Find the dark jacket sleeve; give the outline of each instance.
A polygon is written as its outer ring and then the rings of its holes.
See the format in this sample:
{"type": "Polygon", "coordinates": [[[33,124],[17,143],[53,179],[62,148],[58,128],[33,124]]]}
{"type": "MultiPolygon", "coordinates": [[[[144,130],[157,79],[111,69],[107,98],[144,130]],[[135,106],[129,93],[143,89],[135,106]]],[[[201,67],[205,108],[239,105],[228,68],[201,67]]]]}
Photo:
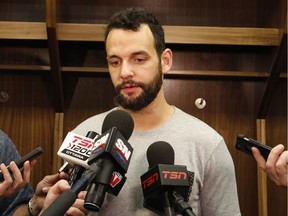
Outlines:
{"type": "MultiPolygon", "coordinates": [[[[17,207],[21,206],[20,205],[28,203],[29,201],[32,197],[34,193],[33,189],[31,184],[28,184],[23,188],[16,194],[10,197],[0,197],[0,215],[7,216],[12,216],[17,207]]],[[[12,160],[16,161],[20,159],[20,156],[18,151],[16,147],[12,141],[4,132],[0,130],[0,163],[5,163],[3,164],[8,165],[12,160]]]]}

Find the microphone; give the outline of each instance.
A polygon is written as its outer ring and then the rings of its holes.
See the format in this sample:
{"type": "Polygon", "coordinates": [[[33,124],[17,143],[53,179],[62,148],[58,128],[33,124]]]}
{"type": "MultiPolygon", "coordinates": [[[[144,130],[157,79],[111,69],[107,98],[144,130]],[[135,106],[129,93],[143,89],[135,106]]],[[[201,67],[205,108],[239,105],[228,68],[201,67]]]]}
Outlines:
{"type": "MultiPolygon", "coordinates": [[[[77,164],[74,164],[72,171],[70,172],[68,177],[68,181],[71,186],[78,180],[80,179],[85,169],[86,168],[82,166],[77,164]]],[[[99,134],[93,131],[89,131],[86,135],[86,137],[91,139],[93,140],[96,136],[96,138],[100,136],[99,134]]],[[[87,141],[85,138],[84,142],[87,141]]],[[[92,145],[91,148],[93,148],[92,145]]],[[[89,147],[88,145],[87,148],[89,147]]],[[[91,142],[93,142],[92,140],[91,142]]],[[[88,151],[89,153],[89,150],[88,151]]]]}
{"type": "Polygon", "coordinates": [[[154,143],[149,146],[146,153],[149,166],[149,170],[141,176],[142,188],[143,193],[144,197],[144,207],[161,215],[170,216],[174,216],[176,212],[186,216],[195,216],[191,208],[187,202],[188,201],[192,186],[192,183],[194,179],[194,173],[188,172],[186,166],[180,165],[174,165],[174,151],[171,145],[163,141],[159,141],[154,143]]]}
{"type": "Polygon", "coordinates": [[[132,117],[126,112],[118,110],[108,114],[104,120],[102,128],[102,132],[111,127],[113,127],[101,136],[93,139],[69,132],[62,144],[58,152],[58,155],[70,163],[80,165],[87,169],[83,174],[81,178],[72,185],[71,189],[62,193],[46,210],[43,215],[45,216],[52,215],[63,215],[73,204],[77,198],[77,194],[88,187],[88,189],[85,199],[84,207],[89,210],[99,211],[104,200],[106,191],[117,196],[127,178],[124,175],[127,171],[133,150],[130,144],[125,139],[130,138],[134,128],[134,123],[132,117]],[[122,160],[124,155],[125,160],[122,160]],[[87,202],[87,197],[90,199],[87,202]],[[90,195],[94,192],[93,196],[90,195]]]}
{"type": "MultiPolygon", "coordinates": [[[[57,154],[65,161],[66,161],[64,165],[59,169],[59,172],[63,171],[63,169],[66,169],[68,163],[71,169],[71,166],[73,168],[68,177],[68,181],[71,186],[78,180],[79,180],[84,171],[84,170],[89,168],[89,165],[87,164],[90,154],[94,147],[95,139],[100,136],[99,135],[99,134],[93,131],[89,131],[86,135],[85,137],[71,132],[68,133],[59,149],[57,154]]],[[[67,170],[66,171],[68,174],[67,170]]]]}
{"type": "Polygon", "coordinates": [[[42,215],[43,216],[52,216],[50,215],[57,216],[61,216],[65,215],[65,213],[73,204],[76,201],[78,193],[86,188],[88,185],[94,178],[98,176],[101,170],[102,166],[101,161],[92,164],[89,168],[89,169],[85,170],[81,178],[72,186],[70,190],[65,191],[47,208],[42,215]]]}
{"type": "Polygon", "coordinates": [[[130,162],[133,149],[127,140],[130,138],[134,128],[134,122],[131,116],[127,112],[120,110],[116,110],[109,113],[103,121],[102,130],[102,135],[95,140],[95,147],[88,160],[89,165],[102,160],[102,169],[98,177],[89,185],[85,199],[84,206],[87,210],[98,212],[100,210],[105,198],[106,192],[110,193],[117,196],[126,181],[125,173],[126,173],[130,162]]]}
{"type": "Polygon", "coordinates": [[[89,167],[88,163],[87,163],[91,153],[95,146],[95,141],[99,136],[100,135],[93,131],[89,131],[86,136],[79,135],[75,133],[69,131],[58,151],[57,154],[59,156],[73,166],[74,165],[76,164],[88,169],[89,167]]]}

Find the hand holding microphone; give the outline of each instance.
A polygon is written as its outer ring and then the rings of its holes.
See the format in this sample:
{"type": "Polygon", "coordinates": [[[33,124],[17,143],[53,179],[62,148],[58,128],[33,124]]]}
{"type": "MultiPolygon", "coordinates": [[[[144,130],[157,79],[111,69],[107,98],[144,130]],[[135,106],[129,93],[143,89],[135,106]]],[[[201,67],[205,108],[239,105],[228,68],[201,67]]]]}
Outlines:
{"type": "MultiPolygon", "coordinates": [[[[53,202],[56,199],[64,192],[70,189],[71,187],[67,181],[63,179],[61,180],[60,180],[51,187],[48,192],[43,202],[43,206],[42,210],[39,215],[42,215],[46,210],[53,202]]],[[[69,208],[65,214],[68,215],[80,216],[88,214],[88,212],[83,206],[85,194],[83,193],[79,193],[76,200],[73,205],[69,208]]]]}
{"type": "MultiPolygon", "coordinates": [[[[106,132],[92,142],[81,142],[82,145],[91,146],[92,149],[83,149],[83,147],[70,142],[62,148],[63,143],[59,151],[60,152],[65,153],[67,161],[73,162],[75,161],[87,169],[84,172],[80,179],[73,184],[71,188],[65,191],[41,214],[45,216],[54,215],[52,216],[62,215],[70,208],[77,198],[77,196],[81,191],[86,189],[89,184],[95,186],[91,188],[89,185],[88,189],[84,205],[86,209],[93,211],[99,211],[104,200],[106,192],[109,192],[117,195],[122,187],[124,183],[118,187],[113,188],[110,183],[115,181],[115,176],[119,176],[114,173],[123,174],[127,172],[133,149],[132,148],[125,138],[130,137],[133,131],[134,125],[132,117],[126,112],[118,110],[108,114],[104,120],[102,130],[106,132]],[[79,153],[79,152],[84,153],[84,158],[79,153]],[[92,201],[86,198],[92,197],[92,201]],[[107,128],[113,127],[107,131],[107,128]],[[72,157],[76,155],[77,159],[72,157]],[[88,195],[92,193],[93,197],[88,195]],[[66,156],[70,154],[70,158],[66,156]]],[[[80,139],[84,138],[74,134],[71,135],[75,138],[80,139]]]]}
{"type": "Polygon", "coordinates": [[[101,166],[103,165],[99,162],[100,163],[95,163],[90,166],[88,170],[85,170],[81,178],[76,182],[73,185],[70,189],[65,191],[59,196],[57,198],[43,213],[42,215],[45,216],[52,216],[50,215],[56,216],[60,216],[64,215],[67,211],[73,204],[76,200],[78,195],[81,191],[85,190],[86,188],[93,179],[98,176],[101,170],[101,166]]]}

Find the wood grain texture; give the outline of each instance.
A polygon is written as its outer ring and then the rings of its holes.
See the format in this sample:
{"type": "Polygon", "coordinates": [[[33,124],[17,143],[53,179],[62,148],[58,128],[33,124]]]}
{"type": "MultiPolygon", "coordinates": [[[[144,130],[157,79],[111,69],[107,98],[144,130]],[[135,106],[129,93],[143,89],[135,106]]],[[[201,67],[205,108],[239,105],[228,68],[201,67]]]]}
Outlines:
{"type": "Polygon", "coordinates": [[[31,39],[38,40],[45,40],[47,39],[46,26],[45,22],[25,22],[1,21],[0,24],[0,39],[26,39],[33,40],[31,39]]]}
{"type": "Polygon", "coordinates": [[[37,147],[42,146],[44,150],[44,154],[39,157],[32,173],[31,179],[34,186],[47,174],[52,174],[53,154],[54,118],[54,112],[50,104],[46,87],[42,76],[33,74],[27,74],[23,75],[17,74],[12,74],[6,75],[0,74],[0,91],[6,91],[9,95],[9,100],[4,103],[0,103],[0,128],[9,135],[17,147],[21,155],[25,155],[37,147]]]}
{"type": "MultiPolygon", "coordinates": [[[[251,28],[229,27],[216,27],[186,26],[163,26],[166,37],[166,43],[185,44],[206,44],[229,45],[243,45],[266,46],[277,46],[280,41],[280,33],[279,29],[274,28],[251,28]]],[[[56,28],[59,40],[78,41],[104,41],[104,34],[105,24],[88,24],[66,23],[55,23],[55,18],[51,17],[52,15],[57,16],[53,13],[49,13],[47,24],[47,28],[56,28]]],[[[40,40],[47,39],[46,28],[45,23],[17,22],[2,21],[0,24],[0,39],[36,39],[40,40]]]]}
{"type": "MultiPolygon", "coordinates": [[[[260,167],[257,168],[258,178],[258,216],[266,216],[268,215],[267,200],[267,177],[264,171],[260,169],[260,167]]],[[[256,120],[257,140],[260,142],[264,144],[266,143],[266,123],[265,119],[258,119],[256,120]]]]}

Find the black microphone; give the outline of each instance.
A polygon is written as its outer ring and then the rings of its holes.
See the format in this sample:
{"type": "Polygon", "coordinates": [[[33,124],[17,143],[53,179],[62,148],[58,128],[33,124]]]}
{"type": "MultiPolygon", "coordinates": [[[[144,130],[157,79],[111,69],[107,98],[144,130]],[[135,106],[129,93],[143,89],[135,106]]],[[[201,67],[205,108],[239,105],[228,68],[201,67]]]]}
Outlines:
{"type": "Polygon", "coordinates": [[[82,176],[78,181],[74,183],[70,190],[65,191],[47,208],[42,215],[43,216],[61,216],[65,215],[65,213],[73,204],[76,201],[78,193],[84,190],[93,179],[98,176],[101,170],[102,166],[102,165],[101,161],[99,161],[94,163],[90,166],[88,170],[84,171],[83,175],[82,176]]]}
{"type": "Polygon", "coordinates": [[[171,145],[164,141],[160,141],[152,144],[148,147],[147,152],[147,158],[149,166],[149,170],[144,174],[141,177],[143,196],[144,194],[144,207],[161,215],[170,216],[175,215],[175,212],[187,216],[194,216],[192,209],[188,204],[189,197],[191,190],[193,180],[194,176],[194,173],[188,172],[186,166],[180,165],[174,165],[174,151],[171,145]]]}
{"type": "MultiPolygon", "coordinates": [[[[81,165],[80,165],[76,163],[75,163],[72,170],[69,174],[68,179],[68,181],[71,186],[77,181],[80,179],[83,173],[86,168],[81,165]]],[[[88,131],[88,133],[86,135],[87,138],[93,139],[99,136],[99,134],[97,132],[93,131],[88,131]]]]}
{"type": "Polygon", "coordinates": [[[130,138],[134,128],[134,122],[129,113],[120,110],[116,110],[109,113],[103,121],[102,130],[102,134],[95,142],[95,148],[92,152],[88,160],[88,164],[92,164],[100,160],[102,161],[103,167],[97,179],[89,185],[85,199],[84,206],[87,210],[98,212],[100,210],[105,198],[106,192],[117,195],[123,186],[126,180],[125,174],[127,171],[130,161],[132,155],[133,149],[127,140],[130,138]]]}

